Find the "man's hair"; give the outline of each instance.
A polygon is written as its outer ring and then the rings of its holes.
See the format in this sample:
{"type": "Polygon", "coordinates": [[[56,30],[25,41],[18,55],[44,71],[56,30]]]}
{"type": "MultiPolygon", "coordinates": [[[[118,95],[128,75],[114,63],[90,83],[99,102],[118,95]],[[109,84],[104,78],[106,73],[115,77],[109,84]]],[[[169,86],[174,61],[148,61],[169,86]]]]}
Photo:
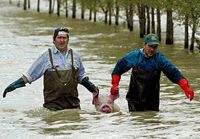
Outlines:
{"type": "Polygon", "coordinates": [[[69,37],[69,30],[66,28],[56,28],[53,33],[53,39],[54,41],[59,32],[66,32],[68,39],[69,37]]]}

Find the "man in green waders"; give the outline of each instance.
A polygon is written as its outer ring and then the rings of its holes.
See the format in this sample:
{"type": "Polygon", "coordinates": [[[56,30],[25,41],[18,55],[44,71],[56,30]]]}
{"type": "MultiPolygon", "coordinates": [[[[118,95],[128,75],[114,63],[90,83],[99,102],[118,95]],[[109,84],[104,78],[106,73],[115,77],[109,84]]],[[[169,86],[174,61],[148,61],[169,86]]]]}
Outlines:
{"type": "Polygon", "coordinates": [[[79,82],[81,84],[85,87],[91,92],[93,93],[93,103],[97,98],[98,94],[98,90],[93,83],[91,83],[86,75],[84,67],[80,58],[79,54],[70,48],[68,47],[69,37],[69,32],[67,28],[58,28],[54,30],[53,37],[53,41],[54,45],[41,55],[32,65],[27,72],[24,73],[21,78],[20,78],[8,86],[3,93],[3,97],[6,97],[6,94],[20,87],[24,87],[26,83],[30,83],[29,84],[38,79],[44,74],[44,91],[43,89],[44,97],[44,102],[43,106],[51,110],[74,109],[80,109],[80,101],[78,97],[78,92],[77,87],[79,82]]]}
{"type": "Polygon", "coordinates": [[[144,44],[143,48],[131,51],[123,57],[119,59],[114,68],[112,74],[112,78],[111,82],[112,84],[109,97],[108,98],[108,103],[113,103],[115,99],[119,98],[119,84],[122,74],[132,69],[129,87],[126,97],[128,103],[128,107],[130,112],[137,111],[159,111],[160,87],[160,80],[161,72],[163,72],[169,80],[176,84],[178,84],[184,92],[187,98],[191,100],[194,98],[194,91],[190,87],[188,81],[176,67],[159,51],[157,49],[160,44],[159,38],[154,34],[148,34],[144,40],[144,44]]]}

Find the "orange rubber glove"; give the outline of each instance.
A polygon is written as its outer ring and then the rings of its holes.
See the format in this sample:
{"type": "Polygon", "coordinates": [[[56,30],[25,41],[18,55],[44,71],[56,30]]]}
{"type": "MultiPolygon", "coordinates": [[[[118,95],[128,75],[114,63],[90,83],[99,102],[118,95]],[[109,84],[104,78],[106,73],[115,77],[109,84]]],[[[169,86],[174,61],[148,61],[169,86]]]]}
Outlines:
{"type": "Polygon", "coordinates": [[[194,94],[193,90],[189,87],[188,81],[184,78],[182,78],[181,80],[180,78],[178,85],[179,83],[179,85],[183,90],[186,96],[186,97],[190,99],[190,101],[194,98],[194,94]]]}

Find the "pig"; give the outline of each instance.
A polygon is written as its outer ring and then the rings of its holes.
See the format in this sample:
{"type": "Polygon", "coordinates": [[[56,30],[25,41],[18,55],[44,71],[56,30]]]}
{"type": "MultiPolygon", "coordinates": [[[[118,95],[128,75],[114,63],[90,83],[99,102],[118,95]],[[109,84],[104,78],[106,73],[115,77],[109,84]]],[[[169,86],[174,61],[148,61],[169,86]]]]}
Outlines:
{"type": "Polygon", "coordinates": [[[119,112],[120,110],[119,106],[113,102],[111,101],[109,101],[109,97],[106,97],[101,95],[101,96],[97,94],[93,94],[93,104],[95,107],[97,111],[104,113],[108,113],[119,112]]]}

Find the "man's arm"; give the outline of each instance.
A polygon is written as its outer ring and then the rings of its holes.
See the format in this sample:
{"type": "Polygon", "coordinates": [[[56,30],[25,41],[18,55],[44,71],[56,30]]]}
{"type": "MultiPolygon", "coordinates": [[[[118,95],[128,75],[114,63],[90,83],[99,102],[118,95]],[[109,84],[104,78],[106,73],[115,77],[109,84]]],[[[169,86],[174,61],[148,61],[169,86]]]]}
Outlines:
{"type": "Polygon", "coordinates": [[[194,97],[194,92],[190,87],[186,78],[184,77],[183,76],[181,72],[172,64],[171,63],[165,56],[161,55],[162,63],[163,68],[162,66],[163,71],[162,69],[163,72],[168,78],[169,79],[174,83],[178,84],[181,87],[185,94],[187,98],[189,98],[191,101],[194,97]]]}

